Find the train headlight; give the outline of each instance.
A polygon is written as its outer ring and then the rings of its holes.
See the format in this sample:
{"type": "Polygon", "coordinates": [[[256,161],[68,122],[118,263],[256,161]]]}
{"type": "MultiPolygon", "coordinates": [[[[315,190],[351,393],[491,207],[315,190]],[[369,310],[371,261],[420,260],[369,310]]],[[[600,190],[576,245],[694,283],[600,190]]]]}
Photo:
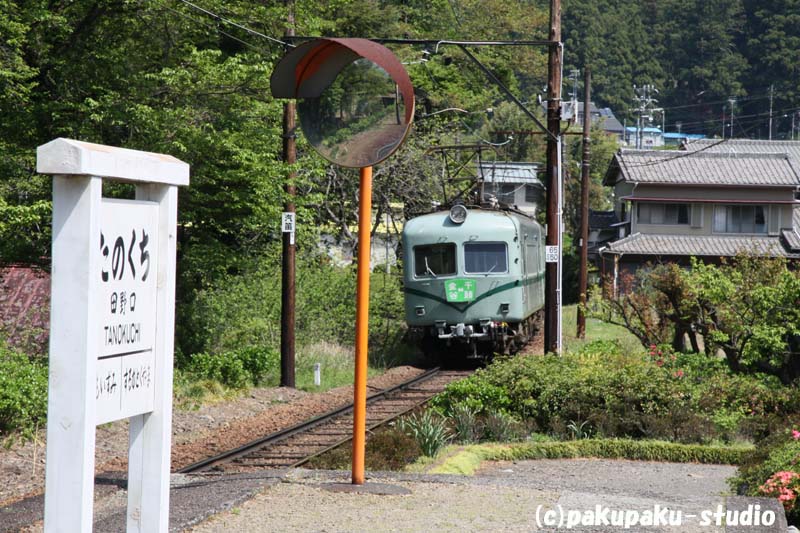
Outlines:
{"type": "Polygon", "coordinates": [[[459,204],[453,206],[450,210],[449,217],[452,222],[456,224],[462,224],[466,220],[467,214],[467,210],[465,206],[459,204]]]}

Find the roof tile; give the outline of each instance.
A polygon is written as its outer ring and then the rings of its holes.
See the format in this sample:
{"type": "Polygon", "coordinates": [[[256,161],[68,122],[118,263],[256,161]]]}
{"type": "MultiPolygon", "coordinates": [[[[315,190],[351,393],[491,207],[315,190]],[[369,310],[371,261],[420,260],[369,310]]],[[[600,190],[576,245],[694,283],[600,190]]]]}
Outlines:
{"type": "Polygon", "coordinates": [[[627,150],[623,149],[615,155],[614,163],[620,170],[621,176],[625,181],[637,183],[648,183],[694,185],[759,186],[800,186],[800,176],[786,153],[730,153],[699,151],[669,151],[627,150]]]}
{"type": "Polygon", "coordinates": [[[637,233],[611,243],[607,247],[604,253],[664,256],[691,256],[732,257],[742,253],[752,252],[761,255],[775,257],[800,258],[800,254],[789,251],[782,245],[779,237],[763,236],[695,236],[655,235],[637,233]]]}

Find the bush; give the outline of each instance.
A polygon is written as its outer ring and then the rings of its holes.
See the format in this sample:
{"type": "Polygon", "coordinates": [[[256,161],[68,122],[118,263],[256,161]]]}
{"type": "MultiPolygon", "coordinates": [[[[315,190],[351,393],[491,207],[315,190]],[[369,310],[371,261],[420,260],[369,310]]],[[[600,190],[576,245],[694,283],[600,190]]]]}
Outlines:
{"type": "MultiPolygon", "coordinates": [[[[737,476],[728,481],[735,492],[743,495],[777,497],[783,504],[790,524],[800,525],[800,430],[789,426],[781,431],[777,431],[757,444],[756,449],[743,460],[737,476]]],[[[796,427],[800,428],[800,416],[796,421],[796,427]]]]}
{"type": "Polygon", "coordinates": [[[453,416],[458,409],[467,409],[476,416],[491,411],[499,411],[508,410],[511,406],[511,400],[503,388],[490,383],[484,378],[479,369],[475,374],[465,379],[454,382],[447,386],[445,393],[435,396],[429,403],[431,407],[448,417],[453,416]]]}
{"type": "Polygon", "coordinates": [[[217,354],[200,353],[192,356],[183,371],[199,380],[213,380],[235,389],[241,388],[262,383],[268,375],[277,373],[280,362],[279,355],[276,351],[262,347],[248,347],[237,350],[217,354]]]}
{"type": "MultiPolygon", "coordinates": [[[[185,354],[230,352],[245,346],[262,346],[278,349],[280,340],[281,290],[280,265],[274,262],[266,262],[252,272],[230,277],[216,287],[198,292],[194,300],[187,308],[179,325],[180,353],[185,354]]],[[[340,268],[329,264],[322,258],[298,260],[296,272],[296,336],[298,347],[312,342],[325,342],[353,347],[355,330],[356,272],[354,268],[340,268]]],[[[399,276],[376,271],[371,277],[371,315],[369,325],[370,348],[376,353],[385,354],[396,349],[405,332],[403,300],[399,276]]],[[[178,357],[178,367],[188,364],[188,357],[178,357]]]]}
{"type": "MultiPolygon", "coordinates": [[[[560,437],[575,436],[575,428],[580,427],[581,437],[589,434],[605,437],[658,438],[681,442],[706,442],[716,439],[732,441],[742,437],[751,438],[767,434],[779,418],[798,411],[798,400],[792,389],[785,387],[774,377],[738,375],[732,373],[726,366],[700,362],[680,368],[685,359],[666,354],[667,362],[623,353],[615,342],[589,343],[579,351],[561,356],[523,357],[499,360],[465,380],[452,384],[431,402],[444,415],[452,416],[455,405],[465,405],[482,414],[492,410],[505,412],[541,431],[560,437]]],[[[706,358],[697,353],[694,358],[706,358]]]]}
{"type": "Polygon", "coordinates": [[[14,430],[19,430],[28,435],[38,426],[44,423],[47,411],[48,372],[44,365],[30,361],[28,356],[0,347],[0,434],[7,433],[14,430]]]}

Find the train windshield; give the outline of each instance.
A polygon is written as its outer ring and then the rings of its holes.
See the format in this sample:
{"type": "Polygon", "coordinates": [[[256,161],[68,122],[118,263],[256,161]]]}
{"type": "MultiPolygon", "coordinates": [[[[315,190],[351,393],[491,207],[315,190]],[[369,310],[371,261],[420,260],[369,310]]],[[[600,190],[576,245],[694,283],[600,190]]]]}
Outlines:
{"type": "Polygon", "coordinates": [[[445,243],[443,244],[438,244],[418,246],[414,247],[414,255],[415,277],[435,277],[445,275],[451,275],[456,273],[456,247],[454,243],[445,243]]]}
{"type": "Polygon", "coordinates": [[[464,243],[465,267],[465,272],[473,274],[505,273],[508,271],[506,243],[464,243]]]}

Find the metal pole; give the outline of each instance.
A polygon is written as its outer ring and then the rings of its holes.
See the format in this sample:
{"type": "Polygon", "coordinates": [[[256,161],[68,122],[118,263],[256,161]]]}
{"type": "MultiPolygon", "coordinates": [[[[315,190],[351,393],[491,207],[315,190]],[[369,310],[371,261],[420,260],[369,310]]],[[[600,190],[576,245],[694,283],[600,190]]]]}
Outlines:
{"type": "Polygon", "coordinates": [[[773,122],[773,102],[774,84],[771,84],[770,89],[770,96],[769,101],[770,99],[769,118],[769,129],[768,138],[771,142],[772,138],[773,122]]]}
{"type": "Polygon", "coordinates": [[[368,324],[369,302],[371,214],[372,180],[372,167],[363,167],[360,172],[358,250],[356,328],[356,347],[355,360],[352,471],[352,483],[358,485],[364,484],[364,474],[366,419],[367,372],[368,358],[368,324]]]}
{"type": "MultiPolygon", "coordinates": [[[[577,316],[577,337],[581,339],[585,338],[586,319],[585,314],[585,307],[587,302],[588,266],[588,226],[589,192],[590,148],[590,133],[591,121],[589,115],[585,112],[583,127],[583,143],[581,175],[580,234],[579,293],[579,304],[577,316]]],[[[584,110],[590,105],[590,91],[591,75],[589,67],[585,67],[584,94],[584,110]]]]}
{"type": "MultiPolygon", "coordinates": [[[[549,40],[558,44],[551,44],[549,48],[548,69],[548,91],[547,124],[549,133],[546,152],[547,178],[546,246],[559,248],[561,239],[558,217],[559,199],[559,175],[561,100],[561,0],[550,0],[550,25],[549,40]]],[[[545,269],[546,288],[545,293],[545,351],[554,352],[559,351],[558,315],[559,311],[558,262],[547,262],[545,269]]]]}
{"type": "MultiPolygon", "coordinates": [[[[282,233],[282,289],[281,312],[281,369],[280,386],[295,388],[295,246],[294,231],[282,233]]],[[[296,163],[296,137],[295,104],[294,100],[289,100],[284,104],[283,127],[283,160],[288,166],[296,163]]],[[[288,171],[286,178],[285,187],[286,199],[284,207],[284,211],[288,213],[295,213],[295,204],[294,200],[296,192],[294,180],[296,175],[294,171],[288,171]]],[[[290,6],[287,24],[286,36],[294,36],[294,19],[293,12],[290,6]]],[[[287,4],[291,4],[291,0],[287,0],[287,4]]]]}

